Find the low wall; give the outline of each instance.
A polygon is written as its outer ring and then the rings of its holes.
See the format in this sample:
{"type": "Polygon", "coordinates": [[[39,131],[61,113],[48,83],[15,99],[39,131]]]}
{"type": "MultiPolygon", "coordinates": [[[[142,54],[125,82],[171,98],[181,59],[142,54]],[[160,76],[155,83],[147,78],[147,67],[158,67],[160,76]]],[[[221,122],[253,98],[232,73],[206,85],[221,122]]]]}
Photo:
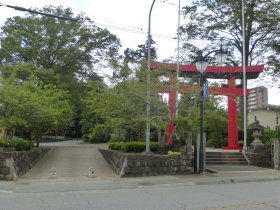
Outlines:
{"type": "Polygon", "coordinates": [[[171,156],[163,155],[143,154],[139,154],[123,153],[119,151],[99,149],[103,156],[106,160],[120,177],[141,176],[152,175],[175,174],[186,174],[193,173],[191,156],[171,156]]]}
{"type": "Polygon", "coordinates": [[[267,152],[246,152],[246,156],[247,156],[250,162],[250,165],[261,167],[270,168],[272,168],[273,163],[272,162],[272,157],[271,153],[267,152]]]}
{"type": "Polygon", "coordinates": [[[0,180],[15,180],[18,178],[17,177],[21,176],[27,172],[40,158],[50,150],[46,148],[39,148],[34,150],[26,151],[22,151],[4,152],[0,153],[0,180]]]}

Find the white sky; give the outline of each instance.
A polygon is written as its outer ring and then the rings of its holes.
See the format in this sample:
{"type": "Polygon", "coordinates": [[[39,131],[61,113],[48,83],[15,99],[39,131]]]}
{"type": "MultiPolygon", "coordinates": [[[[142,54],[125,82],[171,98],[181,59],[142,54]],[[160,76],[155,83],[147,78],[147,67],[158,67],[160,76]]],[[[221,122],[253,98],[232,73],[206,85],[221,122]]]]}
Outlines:
{"type": "MultiPolygon", "coordinates": [[[[64,7],[70,7],[73,11],[78,13],[83,12],[95,22],[99,27],[106,28],[112,33],[117,35],[121,40],[123,47],[121,53],[128,47],[136,50],[138,44],[144,44],[147,39],[148,21],[149,12],[152,0],[29,0],[25,1],[19,0],[0,0],[0,3],[28,8],[33,7],[41,8],[47,5],[52,5],[56,6],[60,5],[64,7]]],[[[175,51],[177,44],[177,42],[175,38],[178,24],[178,6],[179,0],[169,0],[165,3],[161,0],[156,0],[152,11],[151,24],[151,32],[154,40],[156,41],[157,45],[159,60],[162,60],[171,56],[177,56],[175,51]]],[[[6,18],[16,15],[24,16],[24,13],[10,8],[2,7],[0,13],[0,22],[1,26],[5,22],[6,18]]],[[[185,5],[191,0],[181,0],[181,7],[185,5]]]]}
{"type": "MultiPolygon", "coordinates": [[[[120,53],[123,53],[123,50],[127,48],[136,49],[138,44],[144,44],[147,39],[148,19],[149,11],[153,0],[29,0],[25,1],[19,0],[0,0],[0,3],[28,8],[33,7],[41,8],[47,5],[70,7],[73,11],[78,13],[83,12],[99,26],[103,28],[108,28],[109,31],[119,37],[123,46],[120,53]]],[[[167,59],[171,56],[176,57],[176,52],[177,42],[175,38],[178,25],[178,6],[179,0],[156,0],[152,11],[151,26],[151,31],[153,38],[156,42],[157,51],[159,60],[167,59]]],[[[0,7],[0,26],[3,25],[7,18],[18,15],[23,16],[24,12],[17,11],[13,9],[4,7],[0,7]]],[[[275,88],[269,88],[269,104],[280,104],[280,91],[275,88]]],[[[181,7],[190,4],[191,0],[181,0],[181,7]]],[[[181,24],[183,21],[183,17],[181,17],[181,24]]]]}

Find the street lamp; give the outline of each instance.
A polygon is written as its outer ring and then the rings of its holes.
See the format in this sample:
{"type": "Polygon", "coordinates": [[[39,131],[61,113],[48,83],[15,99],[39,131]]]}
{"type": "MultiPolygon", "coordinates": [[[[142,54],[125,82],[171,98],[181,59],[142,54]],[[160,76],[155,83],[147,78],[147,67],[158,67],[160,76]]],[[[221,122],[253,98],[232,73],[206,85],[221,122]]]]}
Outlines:
{"type": "Polygon", "coordinates": [[[204,103],[203,99],[204,95],[204,74],[207,68],[208,64],[206,57],[211,53],[216,52],[215,57],[216,62],[220,65],[226,62],[227,57],[227,53],[223,51],[221,46],[221,49],[218,51],[213,51],[209,52],[204,58],[201,53],[201,58],[195,64],[197,69],[200,73],[200,87],[202,88],[200,94],[200,136],[199,155],[199,172],[202,176],[205,172],[205,154],[204,135],[204,103]]]}
{"type": "Polygon", "coordinates": [[[150,153],[150,94],[151,96],[150,89],[150,79],[151,61],[151,15],[154,4],[156,0],[153,0],[151,7],[150,6],[148,25],[148,59],[147,78],[147,92],[146,111],[146,119],[147,117],[146,126],[146,153],[150,153]]]}

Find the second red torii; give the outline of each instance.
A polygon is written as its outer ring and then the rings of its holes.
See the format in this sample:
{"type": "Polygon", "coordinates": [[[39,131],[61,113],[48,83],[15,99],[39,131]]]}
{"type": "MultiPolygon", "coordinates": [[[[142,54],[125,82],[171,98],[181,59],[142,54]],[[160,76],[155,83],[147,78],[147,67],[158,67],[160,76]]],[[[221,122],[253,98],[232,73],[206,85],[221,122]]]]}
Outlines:
{"type": "MultiPolygon", "coordinates": [[[[209,94],[224,95],[228,96],[228,146],[223,149],[239,149],[238,140],[238,121],[236,99],[239,96],[243,96],[243,88],[236,87],[236,78],[240,79],[243,78],[243,71],[242,67],[238,67],[220,66],[217,67],[213,66],[209,66],[206,70],[204,74],[205,78],[222,79],[228,79],[228,87],[209,87],[209,94]]],[[[175,126],[171,124],[176,120],[176,76],[173,75],[169,77],[169,82],[170,86],[166,89],[161,89],[160,92],[169,94],[169,118],[170,126],[175,126]]],[[[179,75],[186,77],[193,77],[198,75],[199,73],[194,65],[179,65],[179,75]]],[[[257,78],[259,74],[263,71],[264,67],[262,64],[257,66],[250,66],[246,67],[246,78],[251,79],[257,78]]],[[[156,70],[171,71],[176,72],[177,67],[175,64],[153,63],[150,68],[156,70]]],[[[179,92],[184,93],[192,91],[194,87],[189,86],[185,85],[180,85],[179,92]]],[[[171,134],[170,132],[173,132],[174,128],[173,129],[167,128],[167,142],[168,144],[172,143],[171,134]]],[[[246,95],[249,95],[249,91],[246,89],[246,95]]]]}

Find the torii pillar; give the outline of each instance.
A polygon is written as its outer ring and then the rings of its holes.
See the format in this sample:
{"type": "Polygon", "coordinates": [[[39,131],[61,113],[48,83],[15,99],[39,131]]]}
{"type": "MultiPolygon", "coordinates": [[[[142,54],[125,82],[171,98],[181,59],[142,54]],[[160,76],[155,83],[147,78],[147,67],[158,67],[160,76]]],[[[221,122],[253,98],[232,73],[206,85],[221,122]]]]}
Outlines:
{"type": "MultiPolygon", "coordinates": [[[[243,88],[237,88],[236,85],[236,80],[234,77],[230,77],[229,79],[228,77],[228,87],[223,87],[219,88],[215,87],[211,87],[209,91],[212,94],[220,95],[224,95],[228,96],[228,146],[223,149],[230,150],[240,149],[240,147],[238,144],[238,119],[236,98],[239,96],[243,96],[243,88]]],[[[247,88],[246,93],[247,97],[249,95],[249,91],[247,88]]]]}

